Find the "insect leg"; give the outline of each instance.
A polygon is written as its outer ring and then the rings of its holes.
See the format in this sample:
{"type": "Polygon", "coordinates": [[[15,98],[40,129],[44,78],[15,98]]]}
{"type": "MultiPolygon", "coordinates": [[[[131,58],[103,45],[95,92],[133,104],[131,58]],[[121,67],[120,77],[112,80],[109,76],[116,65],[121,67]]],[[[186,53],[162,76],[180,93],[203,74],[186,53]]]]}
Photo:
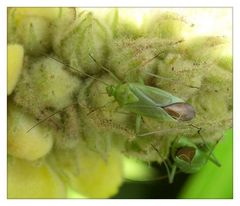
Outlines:
{"type": "Polygon", "coordinates": [[[137,135],[139,134],[141,125],[142,119],[141,115],[137,114],[136,117],[136,126],[135,130],[137,131],[135,131],[137,135]]]}
{"type": "Polygon", "coordinates": [[[217,144],[215,144],[211,149],[203,137],[200,133],[200,132],[202,128],[198,131],[198,132],[202,140],[206,146],[209,151],[208,159],[212,162],[217,166],[220,167],[221,165],[221,164],[214,154],[213,152],[217,144]]]}
{"type": "Polygon", "coordinates": [[[169,182],[170,184],[173,183],[174,178],[176,173],[177,166],[175,164],[173,165],[172,166],[172,170],[170,174],[169,175],[169,182]]]}
{"type": "Polygon", "coordinates": [[[153,148],[160,156],[166,169],[170,185],[172,182],[173,184],[174,177],[176,173],[177,166],[174,164],[175,165],[171,165],[171,164],[168,160],[168,163],[166,162],[157,148],[152,144],[151,145],[153,148]],[[171,166],[171,172],[170,170],[169,166],[170,168],[171,166]]]}
{"type": "Polygon", "coordinates": [[[213,152],[217,144],[216,144],[211,148],[207,145],[206,144],[208,151],[209,149],[209,157],[208,157],[210,161],[216,165],[216,166],[221,167],[221,164],[214,154],[213,152]]]}
{"type": "Polygon", "coordinates": [[[202,128],[200,128],[192,124],[190,124],[191,126],[196,128],[198,129],[198,133],[204,144],[208,150],[209,152],[208,159],[217,166],[220,167],[221,165],[221,164],[214,154],[213,152],[217,144],[215,144],[211,149],[201,134],[201,132],[202,128]]]}

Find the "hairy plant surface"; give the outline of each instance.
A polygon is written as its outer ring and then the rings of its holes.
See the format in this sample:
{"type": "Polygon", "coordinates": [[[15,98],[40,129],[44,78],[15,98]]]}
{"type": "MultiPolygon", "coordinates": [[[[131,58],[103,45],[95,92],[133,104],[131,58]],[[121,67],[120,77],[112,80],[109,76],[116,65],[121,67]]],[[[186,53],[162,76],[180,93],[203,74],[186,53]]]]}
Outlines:
{"type": "Polygon", "coordinates": [[[160,163],[168,158],[176,138],[184,137],[195,143],[202,143],[202,136],[207,143],[216,143],[221,137],[224,131],[232,125],[232,64],[231,43],[227,38],[220,36],[195,36],[191,38],[184,38],[183,33],[192,30],[193,26],[177,13],[167,12],[157,12],[146,15],[141,26],[137,26],[134,21],[124,19],[121,10],[112,9],[102,15],[82,9],[68,8],[9,8],[8,13],[8,151],[9,156],[8,169],[8,197],[13,198],[66,198],[66,187],[71,187],[87,197],[96,198],[106,198],[116,194],[123,181],[123,155],[148,162],[156,161],[160,163]],[[139,131],[136,131],[136,114],[121,106],[114,96],[109,95],[108,86],[124,85],[124,83],[136,83],[161,89],[191,105],[197,115],[189,121],[166,121],[142,115],[139,131]]]}

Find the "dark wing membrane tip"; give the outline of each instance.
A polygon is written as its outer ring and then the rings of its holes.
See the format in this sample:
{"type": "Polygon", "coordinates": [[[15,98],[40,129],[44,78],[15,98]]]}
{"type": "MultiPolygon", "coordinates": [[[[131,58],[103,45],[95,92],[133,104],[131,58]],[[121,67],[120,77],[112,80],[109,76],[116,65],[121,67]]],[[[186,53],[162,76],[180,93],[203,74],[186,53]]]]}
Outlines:
{"type": "Polygon", "coordinates": [[[177,120],[184,121],[188,121],[194,118],[195,116],[195,112],[194,108],[190,104],[182,102],[178,102],[170,105],[164,106],[163,109],[171,116],[175,119],[177,120]]]}
{"type": "Polygon", "coordinates": [[[176,153],[176,156],[181,159],[187,162],[191,163],[192,159],[193,159],[196,152],[196,149],[191,147],[181,147],[183,148],[179,148],[176,153]]]}

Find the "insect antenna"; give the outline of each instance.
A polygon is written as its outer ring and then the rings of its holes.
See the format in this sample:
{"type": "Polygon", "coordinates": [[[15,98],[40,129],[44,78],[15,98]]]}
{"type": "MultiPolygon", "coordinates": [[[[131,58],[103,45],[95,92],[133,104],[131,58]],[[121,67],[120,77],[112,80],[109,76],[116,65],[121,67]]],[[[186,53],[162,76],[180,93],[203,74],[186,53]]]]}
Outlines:
{"type": "Polygon", "coordinates": [[[68,64],[64,63],[58,59],[57,58],[48,56],[43,54],[43,56],[47,57],[48,58],[52,59],[64,65],[72,70],[76,72],[81,73],[88,77],[98,81],[104,84],[105,85],[109,86],[111,85],[101,80],[100,79],[86,73],[87,72],[77,70],[77,69],[72,66],[68,64]]]}
{"type": "MultiPolygon", "coordinates": [[[[164,129],[156,131],[146,132],[147,133],[138,134],[138,136],[142,137],[155,134],[165,134],[173,132],[173,128],[168,128],[170,129],[164,129]]],[[[178,131],[181,132],[185,131],[187,129],[183,128],[185,129],[175,129],[174,132],[178,131]]]]}
{"type": "MultiPolygon", "coordinates": [[[[211,149],[205,140],[201,133],[202,128],[196,126],[196,125],[191,124],[189,125],[199,130],[196,132],[198,133],[201,139],[206,147],[209,151],[208,159],[212,161],[213,163],[219,167],[221,167],[221,164],[216,157],[213,152],[218,143],[218,141],[211,149]]],[[[220,140],[222,138],[221,136],[220,140]]]]}
{"type": "Polygon", "coordinates": [[[209,146],[206,142],[204,138],[203,139],[202,135],[200,135],[201,138],[204,143],[209,151],[208,159],[212,161],[213,163],[219,167],[221,167],[221,164],[217,158],[214,154],[213,152],[216,146],[217,146],[217,142],[211,149],[209,146]]]}
{"type": "Polygon", "coordinates": [[[175,83],[181,84],[187,87],[199,89],[201,88],[196,86],[190,85],[184,84],[184,83],[177,79],[169,78],[166,77],[162,77],[158,75],[148,72],[143,71],[143,73],[144,73],[150,76],[160,79],[168,81],[173,81],[175,83]]]}
{"type": "Polygon", "coordinates": [[[39,121],[29,129],[25,132],[28,133],[33,129],[42,123],[46,121],[55,115],[63,111],[72,106],[77,104],[78,103],[74,103],[72,104],[71,104],[67,106],[62,109],[55,112],[43,119],[39,121]]]}
{"type": "Polygon", "coordinates": [[[161,54],[165,52],[166,51],[161,51],[155,55],[150,59],[147,60],[140,65],[127,71],[126,74],[128,74],[128,73],[136,70],[142,67],[143,67],[149,63],[156,58],[161,54]]]}
{"type": "MultiPolygon", "coordinates": [[[[160,51],[151,58],[147,60],[141,64],[137,66],[136,67],[131,69],[126,72],[126,74],[130,72],[138,69],[145,66],[146,65],[156,58],[160,55],[166,51],[163,50],[161,51],[160,51]]],[[[183,42],[185,40],[181,39],[183,40],[180,40],[176,42],[172,43],[169,43],[169,45],[173,45],[178,44],[183,42]]]]}
{"type": "Polygon", "coordinates": [[[90,53],[89,56],[99,67],[100,67],[105,71],[109,73],[110,76],[118,82],[121,82],[120,79],[118,79],[116,75],[112,72],[109,70],[111,69],[109,69],[105,66],[104,66],[97,61],[90,53]]]}
{"type": "Polygon", "coordinates": [[[168,175],[169,183],[172,183],[173,181],[174,176],[177,168],[175,167],[177,166],[172,165],[174,166],[171,166],[170,162],[167,163],[162,156],[159,150],[152,144],[151,145],[153,148],[159,155],[160,156],[165,167],[168,175]],[[169,168],[170,167],[168,166],[172,167],[172,170],[171,172],[169,168]],[[168,165],[169,163],[169,166],[168,165]]]}

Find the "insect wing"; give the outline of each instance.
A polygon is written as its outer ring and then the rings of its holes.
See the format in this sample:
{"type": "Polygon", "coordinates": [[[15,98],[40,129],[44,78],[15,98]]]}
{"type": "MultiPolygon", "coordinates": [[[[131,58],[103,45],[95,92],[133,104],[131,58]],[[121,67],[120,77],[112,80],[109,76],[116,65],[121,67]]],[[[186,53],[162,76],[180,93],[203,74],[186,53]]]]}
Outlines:
{"type": "MultiPolygon", "coordinates": [[[[164,121],[176,121],[158,104],[156,104],[155,99],[157,98],[154,96],[160,95],[153,91],[149,91],[152,89],[157,90],[157,88],[150,87],[135,83],[130,83],[128,85],[131,91],[138,99],[138,101],[136,102],[129,103],[124,105],[123,108],[131,112],[144,116],[164,121]],[[146,90],[143,89],[147,88],[146,89],[146,90]]],[[[171,100],[166,96],[165,96],[161,99],[166,102],[170,102],[171,100]]]]}
{"type": "MultiPolygon", "coordinates": [[[[185,137],[181,137],[174,142],[172,148],[172,158],[173,158],[176,165],[182,172],[187,173],[194,173],[198,171],[207,163],[208,157],[206,153],[195,145],[195,144],[186,138],[185,137]],[[185,158],[184,160],[184,154],[183,152],[181,157],[178,153],[178,152],[181,148],[182,150],[184,148],[189,148],[195,151],[194,152],[194,153],[188,162],[185,158]]],[[[185,152],[186,157],[189,157],[189,153],[187,153],[185,152]]]]}
{"type": "Polygon", "coordinates": [[[197,149],[195,154],[191,162],[190,163],[183,160],[177,157],[175,158],[175,162],[177,166],[182,172],[187,173],[195,173],[199,171],[207,162],[208,158],[206,154],[202,151],[197,149]]]}
{"type": "Polygon", "coordinates": [[[184,102],[183,100],[165,91],[158,88],[144,85],[136,83],[129,83],[129,86],[132,92],[144,103],[149,102],[147,101],[152,102],[156,105],[160,107],[164,107],[178,102],[184,102]]]}
{"type": "Polygon", "coordinates": [[[131,91],[138,99],[138,100],[139,101],[123,105],[125,106],[123,107],[129,111],[130,111],[140,115],[156,119],[163,121],[175,121],[175,119],[165,111],[162,107],[178,102],[183,102],[183,100],[174,96],[169,93],[157,88],[143,85],[142,84],[134,83],[128,83],[128,86],[131,91]]]}

